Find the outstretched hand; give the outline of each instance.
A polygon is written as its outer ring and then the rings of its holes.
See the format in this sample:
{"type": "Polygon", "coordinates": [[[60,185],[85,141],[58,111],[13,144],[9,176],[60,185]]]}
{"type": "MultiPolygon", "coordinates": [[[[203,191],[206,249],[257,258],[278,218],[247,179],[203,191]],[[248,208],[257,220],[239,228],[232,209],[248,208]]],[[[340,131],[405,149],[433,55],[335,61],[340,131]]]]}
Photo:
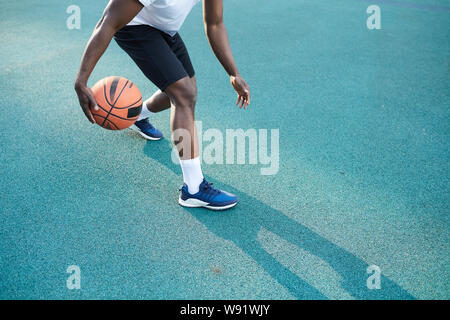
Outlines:
{"type": "Polygon", "coordinates": [[[241,76],[237,75],[238,76],[230,76],[230,80],[231,84],[236,92],[237,92],[238,98],[237,96],[236,106],[240,105],[239,106],[240,108],[244,107],[245,110],[249,104],[250,106],[250,89],[246,82],[245,81],[241,76]]]}

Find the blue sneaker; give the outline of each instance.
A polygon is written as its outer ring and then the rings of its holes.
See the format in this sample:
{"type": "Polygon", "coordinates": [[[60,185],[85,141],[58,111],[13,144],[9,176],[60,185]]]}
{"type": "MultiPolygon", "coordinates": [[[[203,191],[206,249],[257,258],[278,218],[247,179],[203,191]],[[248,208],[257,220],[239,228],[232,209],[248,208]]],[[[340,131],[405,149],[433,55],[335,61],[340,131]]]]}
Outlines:
{"type": "Polygon", "coordinates": [[[163,136],[162,132],[160,131],[151,124],[148,120],[148,118],[147,118],[135,122],[130,128],[132,130],[137,132],[143,137],[146,139],[151,140],[160,140],[163,136]]]}
{"type": "Polygon", "coordinates": [[[214,210],[222,210],[230,208],[236,205],[238,201],[238,196],[216,189],[212,187],[212,183],[208,183],[204,178],[199,187],[199,191],[195,194],[191,194],[188,192],[188,188],[185,183],[180,190],[179,205],[186,207],[202,207],[214,210]]]}

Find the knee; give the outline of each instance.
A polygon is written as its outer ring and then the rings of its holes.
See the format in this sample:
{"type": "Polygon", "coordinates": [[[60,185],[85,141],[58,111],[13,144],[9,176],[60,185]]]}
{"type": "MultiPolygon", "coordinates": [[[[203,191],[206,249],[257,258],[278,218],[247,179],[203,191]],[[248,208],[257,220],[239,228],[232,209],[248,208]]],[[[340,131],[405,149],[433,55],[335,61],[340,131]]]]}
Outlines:
{"type": "Polygon", "coordinates": [[[197,92],[196,88],[191,85],[186,85],[183,89],[181,95],[182,96],[183,104],[188,106],[192,108],[194,108],[197,100],[197,92]]]}
{"type": "Polygon", "coordinates": [[[181,88],[175,98],[175,105],[177,106],[194,108],[197,101],[197,90],[189,84],[187,84],[181,88]]]}
{"type": "Polygon", "coordinates": [[[166,92],[170,99],[173,104],[177,107],[185,107],[194,108],[196,103],[197,97],[197,90],[195,85],[187,78],[186,78],[179,81],[167,89],[166,92]]]}

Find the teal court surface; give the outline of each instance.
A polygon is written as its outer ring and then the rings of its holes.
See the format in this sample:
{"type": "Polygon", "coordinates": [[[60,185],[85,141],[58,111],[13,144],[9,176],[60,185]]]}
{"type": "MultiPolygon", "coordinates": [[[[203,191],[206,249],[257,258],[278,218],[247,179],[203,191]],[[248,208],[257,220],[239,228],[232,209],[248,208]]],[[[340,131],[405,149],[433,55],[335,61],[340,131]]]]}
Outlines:
{"type": "MultiPolygon", "coordinates": [[[[172,162],[168,111],[153,115],[151,120],[166,136],[159,142],[147,142],[131,131],[110,132],[88,122],[81,111],[72,85],[84,47],[107,2],[82,0],[0,1],[1,48],[0,53],[1,198],[0,229],[0,299],[449,299],[449,210],[450,2],[442,0],[363,1],[359,0],[225,0],[225,21],[237,63],[252,92],[252,104],[245,112],[233,106],[236,98],[227,77],[209,47],[203,29],[201,4],[194,8],[180,32],[190,52],[198,82],[197,118],[205,131],[213,128],[225,134],[227,129],[268,129],[279,129],[279,171],[273,175],[261,175],[262,164],[231,164],[203,163],[204,174],[218,187],[236,193],[241,201],[234,209],[222,212],[182,208],[176,203],[182,179],[180,168],[172,162]],[[66,23],[70,4],[81,8],[81,29],[68,29],[66,23]],[[367,29],[368,7],[377,4],[381,11],[381,29],[367,29]],[[67,288],[68,266],[79,266],[81,289],[67,288]],[[381,271],[379,289],[369,289],[367,279],[381,271]]],[[[137,84],[146,99],[156,89],[113,41],[90,78],[89,86],[109,74],[126,77],[137,84]]]]}

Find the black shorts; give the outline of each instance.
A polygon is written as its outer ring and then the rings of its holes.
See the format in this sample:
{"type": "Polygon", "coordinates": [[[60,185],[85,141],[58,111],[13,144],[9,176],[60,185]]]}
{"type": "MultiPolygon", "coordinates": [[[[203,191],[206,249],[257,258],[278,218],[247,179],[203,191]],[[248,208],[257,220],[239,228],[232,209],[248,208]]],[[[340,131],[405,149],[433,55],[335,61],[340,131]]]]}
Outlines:
{"type": "Polygon", "coordinates": [[[139,25],[135,26],[126,26],[118,31],[114,36],[115,40],[122,49],[130,56],[145,75],[150,80],[160,89],[163,91],[171,84],[187,76],[193,77],[195,73],[188,53],[185,44],[178,33],[172,37],[166,33],[162,31],[147,25],[139,25]]]}

